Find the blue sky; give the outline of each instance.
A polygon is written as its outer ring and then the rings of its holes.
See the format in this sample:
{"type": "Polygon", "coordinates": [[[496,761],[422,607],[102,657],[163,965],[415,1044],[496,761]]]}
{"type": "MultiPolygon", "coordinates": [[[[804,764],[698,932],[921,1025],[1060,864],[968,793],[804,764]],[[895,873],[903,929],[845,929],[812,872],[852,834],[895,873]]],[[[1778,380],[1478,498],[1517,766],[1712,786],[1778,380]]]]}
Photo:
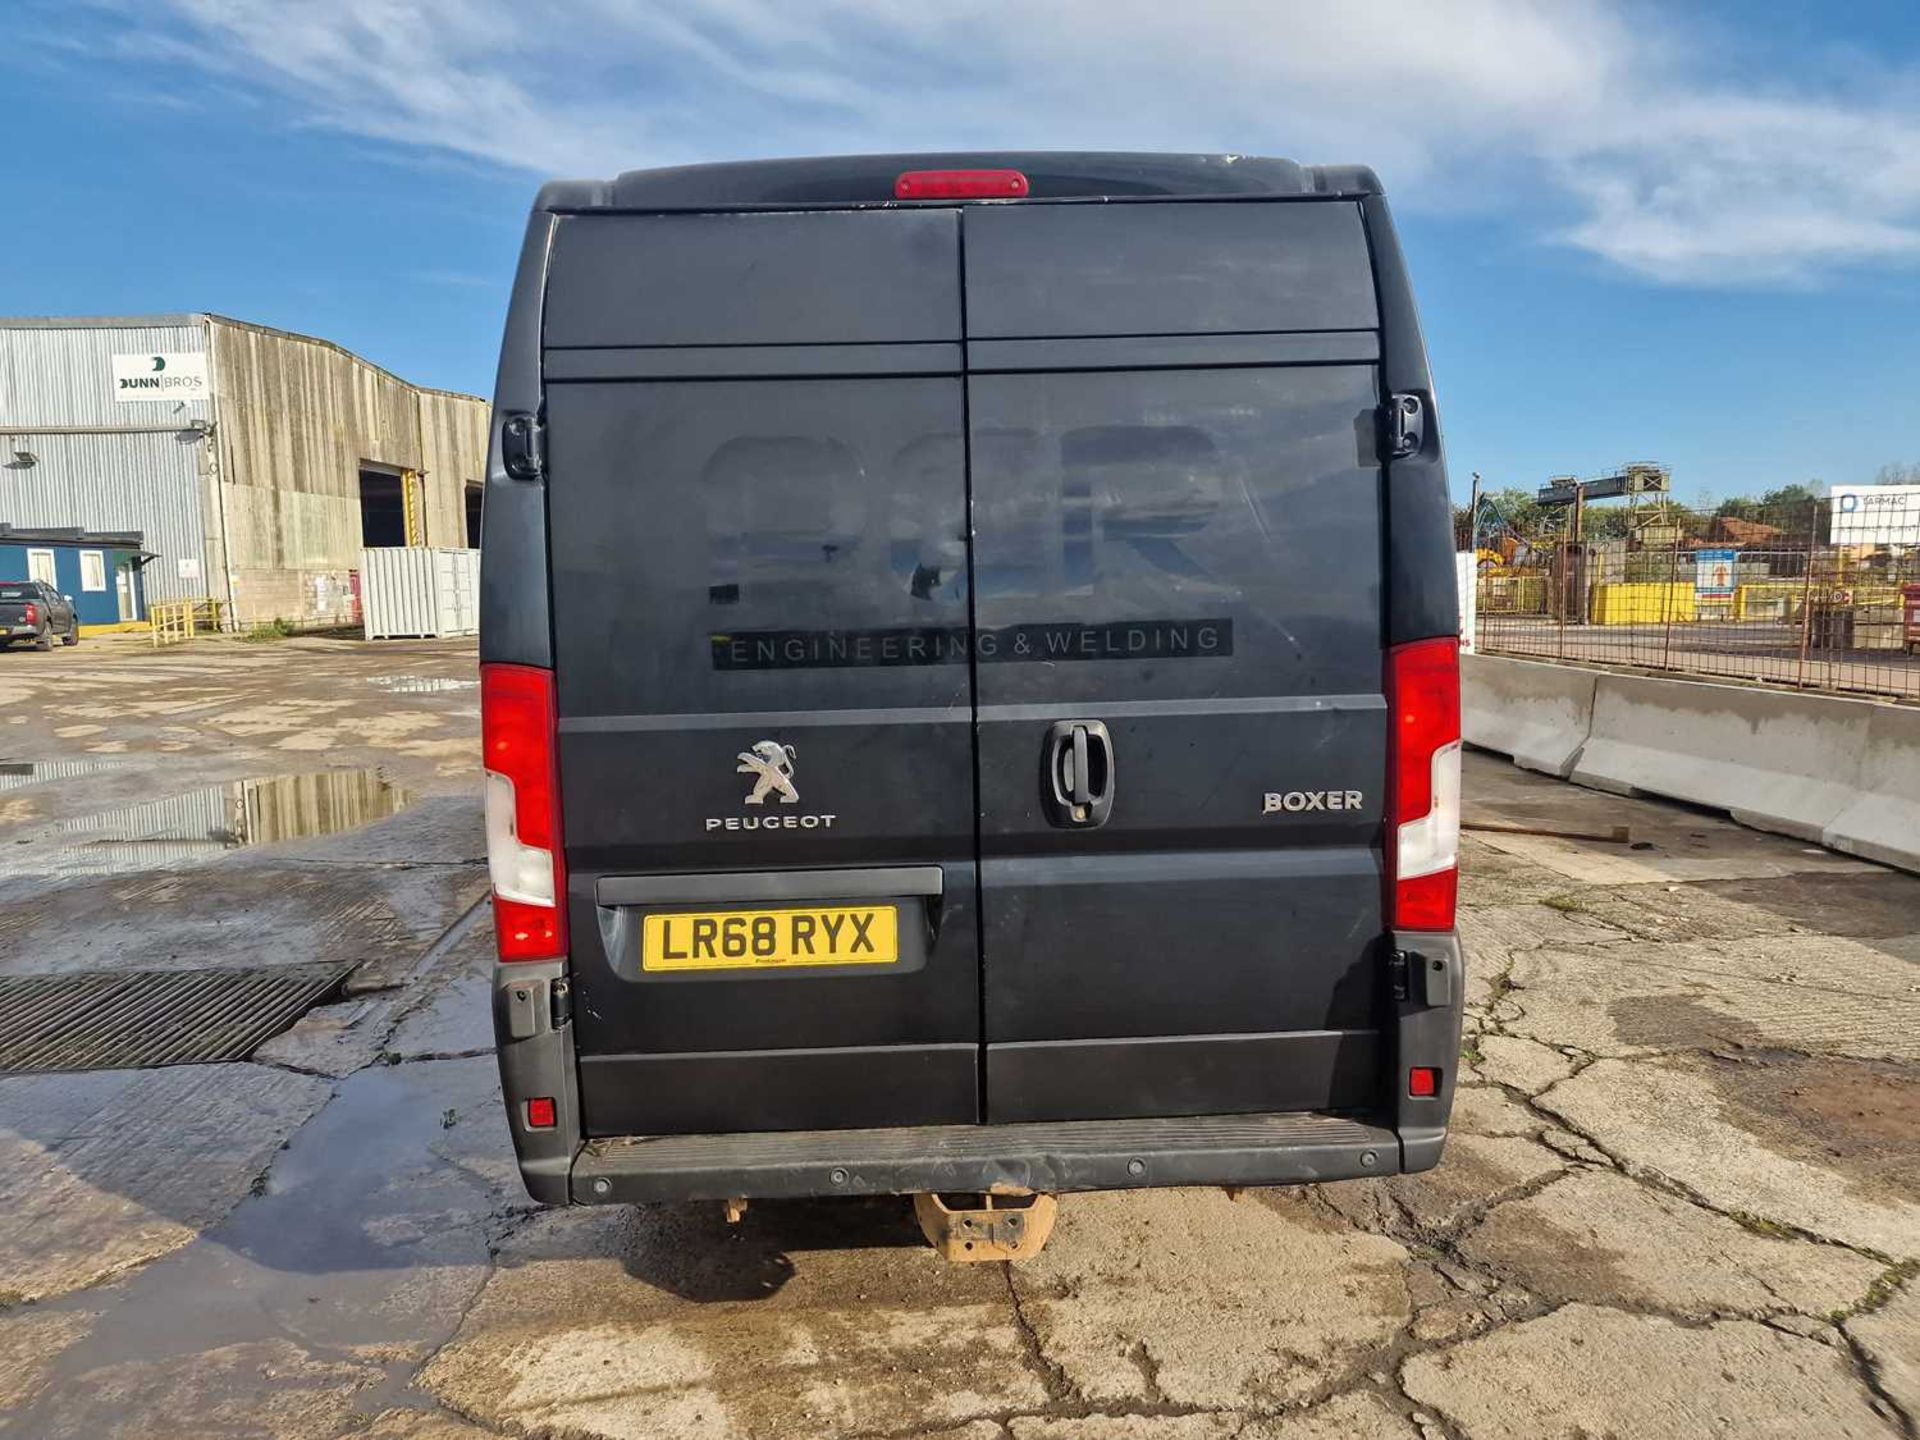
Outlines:
{"type": "Polygon", "coordinates": [[[1857,481],[1920,453],[1920,5],[1911,0],[1646,6],[1626,0],[1434,0],[1426,5],[1265,0],[945,0],[565,0],[530,6],[511,0],[0,0],[11,42],[0,55],[9,160],[0,314],[133,314],[206,309],[331,338],[418,382],[486,393],[525,206],[542,177],[761,155],[977,146],[1231,150],[1375,165],[1392,194],[1425,314],[1455,476],[1532,487],[1551,473],[1591,474],[1635,457],[1667,461],[1682,496],[1724,496],[1802,480],[1857,481]]]}

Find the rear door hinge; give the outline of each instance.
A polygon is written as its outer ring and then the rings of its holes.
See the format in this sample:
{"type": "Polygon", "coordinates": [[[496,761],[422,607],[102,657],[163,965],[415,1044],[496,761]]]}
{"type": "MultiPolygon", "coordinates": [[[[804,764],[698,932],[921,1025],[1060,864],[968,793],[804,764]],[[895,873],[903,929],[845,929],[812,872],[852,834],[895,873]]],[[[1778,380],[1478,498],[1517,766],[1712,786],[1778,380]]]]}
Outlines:
{"type": "Polygon", "coordinates": [[[1391,459],[1402,459],[1418,454],[1424,446],[1426,423],[1426,407],[1420,396],[1408,393],[1395,393],[1388,396],[1383,412],[1386,452],[1391,459]]]}
{"type": "Polygon", "coordinates": [[[542,479],[544,473],[544,427],[535,416],[523,413],[511,413],[503,418],[501,432],[501,461],[506,472],[512,479],[529,481],[542,479]]]}

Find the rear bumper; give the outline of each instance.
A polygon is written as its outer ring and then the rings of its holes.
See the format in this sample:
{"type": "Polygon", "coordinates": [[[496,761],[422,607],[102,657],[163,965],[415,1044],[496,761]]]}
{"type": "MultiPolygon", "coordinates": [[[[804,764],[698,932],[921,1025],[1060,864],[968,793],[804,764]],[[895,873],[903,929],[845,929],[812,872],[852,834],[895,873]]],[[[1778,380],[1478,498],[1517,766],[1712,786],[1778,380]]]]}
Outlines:
{"type": "Polygon", "coordinates": [[[1311,1113],[989,1125],[967,1125],[588,1141],[571,1169],[571,1200],[580,1204],[689,1200],[1021,1190],[1050,1193],[1159,1186],[1291,1184],[1398,1173],[1401,1150],[1393,1130],[1351,1119],[1311,1113]]]}
{"type": "Polygon", "coordinates": [[[496,973],[495,1014],[504,1097],[522,1176],[534,1200],[559,1205],[1017,1189],[1053,1193],[1162,1186],[1300,1184],[1424,1171],[1439,1163],[1458,1071],[1464,977],[1462,952],[1454,934],[1398,934],[1390,938],[1399,985],[1385,1029],[1394,1060],[1381,1082],[1390,1108],[1362,1118],[1307,1112],[612,1138],[583,1141],[564,962],[504,965],[496,973]],[[1439,1069],[1442,1079],[1437,1095],[1412,1097],[1405,1076],[1415,1066],[1439,1069]],[[538,1129],[529,1126],[528,1100],[552,1099],[555,1124],[538,1129]]]}

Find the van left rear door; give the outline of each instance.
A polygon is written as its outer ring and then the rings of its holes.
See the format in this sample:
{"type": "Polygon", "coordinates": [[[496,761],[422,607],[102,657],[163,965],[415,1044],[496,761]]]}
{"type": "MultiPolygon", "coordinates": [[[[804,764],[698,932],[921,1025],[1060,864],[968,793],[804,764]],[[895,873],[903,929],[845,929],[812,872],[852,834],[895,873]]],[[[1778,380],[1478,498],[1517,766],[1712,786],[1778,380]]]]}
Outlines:
{"type": "Polygon", "coordinates": [[[573,217],[561,222],[549,288],[545,359],[552,582],[576,1041],[588,1135],[745,1131],[966,1122],[978,1119],[979,990],[957,218],[951,210],[914,212],[573,217]]]}

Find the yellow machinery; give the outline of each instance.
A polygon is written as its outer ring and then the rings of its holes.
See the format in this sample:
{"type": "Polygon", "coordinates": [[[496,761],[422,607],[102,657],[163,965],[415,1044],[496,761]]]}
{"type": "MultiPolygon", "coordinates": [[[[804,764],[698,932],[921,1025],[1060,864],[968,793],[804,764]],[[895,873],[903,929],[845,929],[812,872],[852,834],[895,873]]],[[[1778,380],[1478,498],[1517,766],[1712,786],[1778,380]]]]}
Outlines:
{"type": "Polygon", "coordinates": [[[1690,581],[1685,583],[1637,583],[1601,584],[1592,586],[1589,617],[1590,623],[1601,625],[1655,624],[1671,622],[1693,622],[1697,615],[1696,586],[1690,581]]]}

